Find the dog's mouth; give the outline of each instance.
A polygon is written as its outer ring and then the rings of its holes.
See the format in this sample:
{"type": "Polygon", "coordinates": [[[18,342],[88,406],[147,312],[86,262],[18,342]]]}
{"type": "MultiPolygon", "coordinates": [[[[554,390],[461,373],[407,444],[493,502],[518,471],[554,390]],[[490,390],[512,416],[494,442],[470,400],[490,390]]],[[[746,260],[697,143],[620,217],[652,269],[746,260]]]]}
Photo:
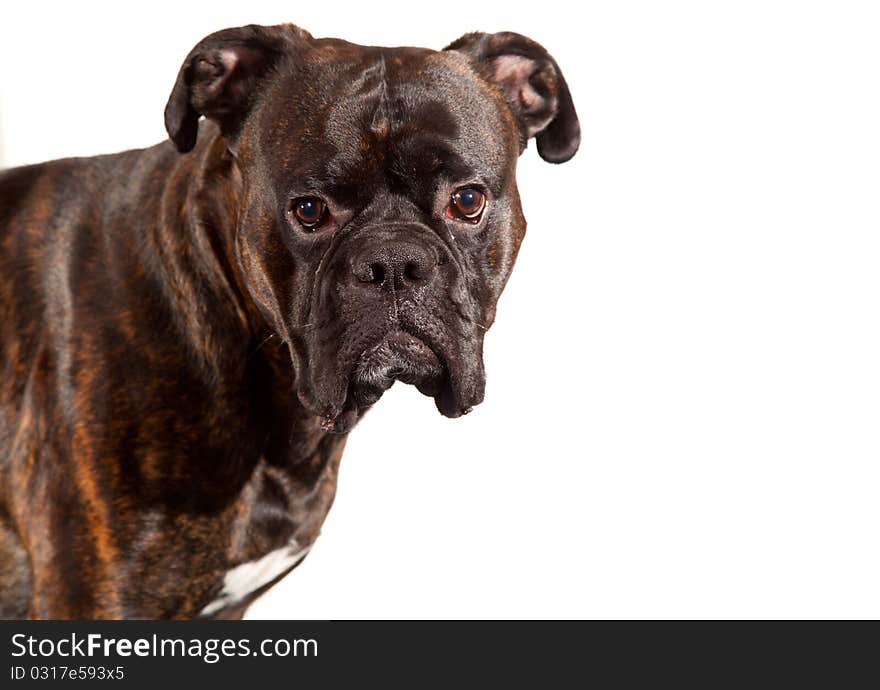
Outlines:
{"type": "Polygon", "coordinates": [[[362,414],[380,399],[383,394],[397,381],[415,386],[422,394],[434,398],[439,411],[447,417],[456,417],[470,411],[469,407],[462,408],[452,382],[448,366],[443,358],[422,339],[410,333],[400,330],[394,330],[385,335],[379,342],[365,350],[356,361],[350,375],[345,403],[339,414],[324,414],[321,419],[322,429],[337,433],[346,433],[362,414]]]}
{"type": "Polygon", "coordinates": [[[423,392],[434,390],[438,382],[445,373],[445,368],[437,354],[420,339],[413,335],[402,331],[392,331],[382,341],[364,352],[356,363],[350,385],[351,395],[360,406],[373,405],[396,380],[419,387],[423,392]]]}

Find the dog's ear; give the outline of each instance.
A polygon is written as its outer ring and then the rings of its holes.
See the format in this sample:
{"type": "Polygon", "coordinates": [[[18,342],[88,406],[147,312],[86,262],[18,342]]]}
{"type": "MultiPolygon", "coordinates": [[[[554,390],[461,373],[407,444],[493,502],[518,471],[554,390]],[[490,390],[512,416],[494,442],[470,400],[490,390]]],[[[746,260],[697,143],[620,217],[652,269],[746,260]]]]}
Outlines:
{"type": "Polygon", "coordinates": [[[263,26],[252,25],[219,31],[204,38],[190,51],[181,68],[165,109],[165,123],[167,132],[179,151],[187,152],[195,146],[198,130],[198,119],[203,115],[217,123],[230,146],[234,144],[242,122],[247,114],[260,81],[278,61],[312,36],[293,25],[263,26]]]}
{"type": "Polygon", "coordinates": [[[484,75],[498,86],[518,121],[521,135],[520,150],[524,150],[528,139],[535,136],[539,153],[544,160],[554,163],[567,162],[576,152],[580,143],[580,126],[568,87],[562,73],[553,57],[539,44],[525,36],[510,32],[490,34],[474,32],[464,35],[445,48],[464,54],[481,66],[484,75]]]}

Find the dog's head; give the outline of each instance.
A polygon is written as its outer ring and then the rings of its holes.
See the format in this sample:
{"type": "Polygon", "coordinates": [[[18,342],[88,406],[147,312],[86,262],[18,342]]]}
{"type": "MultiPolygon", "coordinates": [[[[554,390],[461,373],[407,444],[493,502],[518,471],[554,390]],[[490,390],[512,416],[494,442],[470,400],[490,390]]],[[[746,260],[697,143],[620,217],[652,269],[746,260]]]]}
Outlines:
{"type": "Polygon", "coordinates": [[[494,319],[495,305],[511,271],[525,228],[515,180],[515,162],[533,136],[542,159],[556,163],[568,161],[578,148],[581,133],[572,100],[559,67],[543,47],[518,33],[467,34],[442,50],[364,47],[333,39],[318,39],[292,25],[227,29],[209,36],[196,45],[184,62],[165,111],[166,128],[177,148],[185,153],[195,146],[200,115],[216,122],[242,177],[235,248],[251,295],[274,330],[290,345],[299,399],[330,428],[343,432],[398,379],[433,397],[443,415],[458,417],[482,400],[485,380],[482,356],[483,336],[494,319]]]}

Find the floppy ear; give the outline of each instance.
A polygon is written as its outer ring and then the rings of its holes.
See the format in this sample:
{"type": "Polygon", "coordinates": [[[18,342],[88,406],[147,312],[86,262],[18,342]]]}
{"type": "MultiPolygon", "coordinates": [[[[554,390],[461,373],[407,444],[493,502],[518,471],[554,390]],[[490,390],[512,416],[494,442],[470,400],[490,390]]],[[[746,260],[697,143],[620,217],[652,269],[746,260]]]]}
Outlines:
{"type": "Polygon", "coordinates": [[[536,136],[538,152],[545,161],[556,163],[568,161],[577,151],[580,141],[579,121],[564,77],[553,57],[539,44],[520,34],[509,32],[490,34],[474,32],[464,35],[445,48],[461,52],[482,66],[483,74],[498,86],[518,121],[521,133],[520,150],[524,150],[529,138],[536,136]]]}
{"type": "Polygon", "coordinates": [[[195,146],[198,130],[198,120],[202,115],[216,122],[230,145],[234,144],[241,125],[249,110],[260,81],[282,57],[290,52],[298,42],[312,38],[308,33],[290,24],[273,26],[248,26],[223,30],[207,36],[194,47],[184,61],[165,109],[165,129],[180,152],[187,152],[195,146]]]}

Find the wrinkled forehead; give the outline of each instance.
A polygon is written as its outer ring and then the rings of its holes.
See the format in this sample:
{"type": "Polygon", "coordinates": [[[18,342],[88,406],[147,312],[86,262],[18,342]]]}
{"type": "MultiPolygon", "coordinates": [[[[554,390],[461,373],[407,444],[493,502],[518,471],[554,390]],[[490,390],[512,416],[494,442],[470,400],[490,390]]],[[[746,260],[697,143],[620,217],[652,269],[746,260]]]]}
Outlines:
{"type": "Polygon", "coordinates": [[[370,48],[334,41],[318,45],[280,69],[259,109],[260,152],[281,180],[295,178],[303,184],[362,184],[366,180],[408,181],[436,177],[463,182],[479,181],[492,188],[501,187],[518,155],[516,133],[509,112],[497,92],[482,79],[460,54],[413,48],[370,48]]]}

